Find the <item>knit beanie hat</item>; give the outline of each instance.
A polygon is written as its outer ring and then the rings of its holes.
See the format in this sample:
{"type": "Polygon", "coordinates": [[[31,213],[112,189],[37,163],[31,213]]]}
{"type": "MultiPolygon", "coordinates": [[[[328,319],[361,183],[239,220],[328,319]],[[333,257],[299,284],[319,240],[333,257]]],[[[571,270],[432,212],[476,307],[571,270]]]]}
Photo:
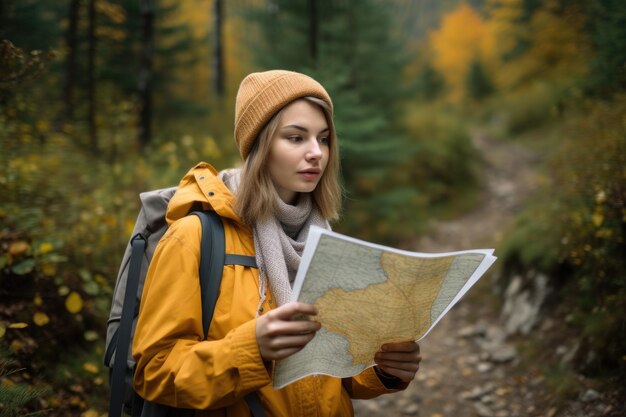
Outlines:
{"type": "Polygon", "coordinates": [[[245,160],[249,154],[253,144],[257,136],[267,123],[277,112],[290,103],[299,98],[310,96],[318,98],[326,102],[332,110],[332,100],[322,85],[310,77],[300,73],[282,70],[272,70],[270,71],[253,73],[244,78],[240,85],[236,98],[235,111],[235,140],[240,150],[241,157],[245,160]]]}

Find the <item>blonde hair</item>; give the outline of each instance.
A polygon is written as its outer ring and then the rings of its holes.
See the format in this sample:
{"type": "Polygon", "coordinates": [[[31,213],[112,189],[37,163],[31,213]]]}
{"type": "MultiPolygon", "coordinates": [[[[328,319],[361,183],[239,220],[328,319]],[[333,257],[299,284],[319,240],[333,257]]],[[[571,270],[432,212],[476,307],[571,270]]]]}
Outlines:
{"type": "MultiPolygon", "coordinates": [[[[246,225],[253,225],[258,221],[273,215],[277,211],[277,207],[279,195],[267,169],[267,162],[272,140],[279,126],[283,112],[281,108],[262,129],[254,142],[242,168],[235,209],[246,225]]],[[[329,160],[319,183],[311,194],[323,217],[328,220],[335,220],[339,218],[341,203],[342,192],[339,178],[340,174],[339,149],[332,114],[332,110],[326,102],[320,99],[306,96],[301,98],[319,107],[324,113],[330,132],[329,160]]]]}

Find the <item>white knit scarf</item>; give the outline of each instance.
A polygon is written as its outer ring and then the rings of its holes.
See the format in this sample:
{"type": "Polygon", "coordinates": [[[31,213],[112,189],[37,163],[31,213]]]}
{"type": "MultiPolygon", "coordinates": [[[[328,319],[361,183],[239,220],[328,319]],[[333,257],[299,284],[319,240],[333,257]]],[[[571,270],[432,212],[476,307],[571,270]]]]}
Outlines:
{"type": "MultiPolygon", "coordinates": [[[[330,229],[328,221],[324,219],[309,193],[300,193],[296,206],[284,203],[278,196],[278,209],[274,216],[262,221],[257,222],[253,227],[253,233],[256,261],[259,267],[259,277],[260,281],[259,290],[260,298],[259,309],[265,299],[268,280],[271,292],[278,306],[282,305],[292,300],[292,289],[310,226],[315,225],[323,228],[330,229]]],[[[231,169],[220,172],[219,176],[232,193],[236,196],[240,177],[240,169],[231,169]]]]}

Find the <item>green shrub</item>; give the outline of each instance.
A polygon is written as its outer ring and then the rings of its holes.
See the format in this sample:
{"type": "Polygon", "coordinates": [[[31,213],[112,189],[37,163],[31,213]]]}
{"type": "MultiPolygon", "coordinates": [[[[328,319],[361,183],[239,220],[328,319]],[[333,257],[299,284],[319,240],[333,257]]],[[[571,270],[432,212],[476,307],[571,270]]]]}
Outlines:
{"type": "Polygon", "coordinates": [[[488,113],[504,125],[504,131],[513,136],[545,125],[551,121],[554,121],[561,111],[565,99],[574,92],[571,84],[563,85],[549,81],[535,81],[522,88],[509,92],[491,100],[488,105],[489,109],[488,113]]]}
{"type": "Polygon", "coordinates": [[[548,186],[535,205],[522,215],[506,243],[503,264],[523,269],[540,269],[551,275],[562,299],[574,319],[572,324],[579,330],[587,350],[585,370],[591,374],[614,373],[626,375],[626,334],[624,330],[626,313],[626,202],[626,125],[623,118],[626,113],[626,96],[621,95],[608,102],[594,102],[578,104],[579,110],[568,118],[562,130],[562,146],[550,164],[548,186]]]}
{"type": "Polygon", "coordinates": [[[428,216],[439,214],[443,211],[458,212],[468,208],[473,203],[480,177],[480,157],[472,143],[468,125],[463,123],[455,117],[440,109],[424,105],[411,111],[408,126],[414,148],[407,150],[414,153],[406,166],[398,168],[397,173],[405,176],[404,180],[419,190],[428,216]]]}
{"type": "MultiPolygon", "coordinates": [[[[212,138],[187,136],[171,141],[154,141],[143,156],[133,144],[134,132],[129,114],[131,108],[122,104],[105,126],[100,126],[100,145],[97,153],[84,146],[88,132],[81,126],[65,126],[66,133],[55,132],[47,114],[42,113],[39,120],[24,119],[11,113],[12,107],[3,109],[0,116],[0,192],[3,197],[0,208],[0,346],[24,371],[3,378],[17,387],[49,387],[40,402],[11,405],[19,415],[36,410],[37,406],[51,408],[53,415],[79,414],[90,407],[105,407],[107,371],[100,365],[103,352],[105,328],[117,270],[139,208],[138,192],[154,188],[175,185],[185,172],[198,161],[205,158],[219,165],[221,154],[212,138]],[[32,125],[38,126],[35,136],[32,125]]],[[[36,114],[34,100],[16,99],[24,111],[32,115],[36,114]]]]}

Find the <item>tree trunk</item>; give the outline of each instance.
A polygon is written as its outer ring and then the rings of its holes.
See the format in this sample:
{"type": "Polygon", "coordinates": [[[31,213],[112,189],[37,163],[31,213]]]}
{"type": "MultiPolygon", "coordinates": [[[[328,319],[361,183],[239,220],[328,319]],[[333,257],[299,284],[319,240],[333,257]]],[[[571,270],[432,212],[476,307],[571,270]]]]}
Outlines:
{"type": "Polygon", "coordinates": [[[89,17],[88,40],[89,44],[88,55],[88,93],[89,111],[88,118],[89,134],[91,150],[95,153],[98,151],[98,140],[96,124],[96,85],[95,74],[96,38],[95,33],[96,19],[95,6],[96,0],[90,0],[89,5],[89,17]]]}
{"type": "Polygon", "coordinates": [[[66,46],[67,52],[65,66],[65,71],[63,83],[63,110],[60,119],[61,126],[73,119],[74,106],[73,99],[73,93],[75,84],[76,68],[77,42],[77,34],[79,19],[79,12],[81,0],[71,0],[69,8],[69,23],[66,38],[66,46]]]}
{"type": "Polygon", "coordinates": [[[309,0],[309,54],[311,59],[312,65],[315,69],[317,67],[318,53],[318,40],[319,22],[317,6],[317,0],[309,0]]]}
{"type": "Polygon", "coordinates": [[[214,0],[214,57],[213,61],[214,65],[214,69],[213,73],[214,79],[214,90],[218,99],[223,99],[224,95],[224,85],[225,81],[223,55],[223,35],[222,31],[223,21],[223,0],[214,0]]]}
{"type": "Polygon", "coordinates": [[[152,117],[152,89],[154,37],[154,0],[141,0],[142,33],[141,38],[141,58],[138,85],[138,90],[140,102],[140,122],[138,134],[139,145],[143,149],[151,141],[152,133],[151,125],[152,117]]]}
{"type": "Polygon", "coordinates": [[[4,1],[0,0],[0,38],[4,39],[5,37],[6,39],[6,22],[7,18],[6,20],[6,6],[4,1]]]}

